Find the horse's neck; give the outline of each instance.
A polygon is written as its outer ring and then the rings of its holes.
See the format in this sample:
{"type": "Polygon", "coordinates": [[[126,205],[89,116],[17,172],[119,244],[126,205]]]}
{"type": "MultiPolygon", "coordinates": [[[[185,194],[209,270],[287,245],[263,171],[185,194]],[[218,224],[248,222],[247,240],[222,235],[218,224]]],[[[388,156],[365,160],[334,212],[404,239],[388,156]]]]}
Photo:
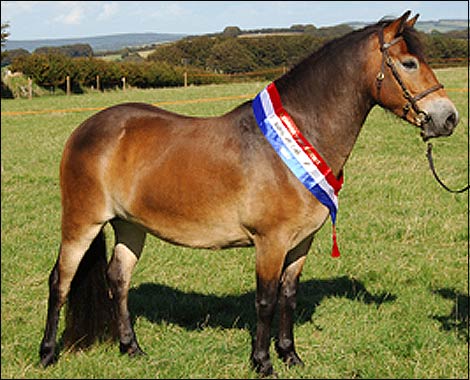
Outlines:
{"type": "Polygon", "coordinates": [[[347,60],[351,57],[338,57],[330,65],[321,62],[321,57],[303,62],[303,67],[299,67],[276,81],[284,107],[296,123],[302,132],[326,161],[337,176],[341,171],[354,146],[362,126],[370,110],[374,104],[369,94],[363,60],[359,57],[355,63],[347,60]]]}

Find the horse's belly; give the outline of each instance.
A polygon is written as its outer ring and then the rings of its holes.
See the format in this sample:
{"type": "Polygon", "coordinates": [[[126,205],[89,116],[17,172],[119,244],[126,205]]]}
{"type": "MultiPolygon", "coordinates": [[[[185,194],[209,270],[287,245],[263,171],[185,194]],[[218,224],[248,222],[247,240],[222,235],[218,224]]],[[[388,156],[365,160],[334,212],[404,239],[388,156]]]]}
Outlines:
{"type": "Polygon", "coordinates": [[[170,230],[161,231],[155,235],[167,241],[180,245],[197,248],[219,249],[224,248],[250,246],[252,242],[243,231],[236,229],[238,228],[229,229],[225,229],[224,226],[211,226],[184,224],[181,227],[185,228],[181,230],[173,228],[170,230]]]}
{"type": "Polygon", "coordinates": [[[143,226],[149,233],[166,241],[179,245],[196,248],[203,248],[216,249],[234,247],[248,246],[252,245],[252,241],[246,231],[237,223],[225,221],[219,218],[209,221],[205,221],[188,218],[182,218],[177,216],[167,217],[163,213],[161,214],[134,218],[137,223],[143,226]]]}
{"type": "Polygon", "coordinates": [[[247,246],[252,244],[249,233],[243,228],[238,211],[238,199],[232,192],[221,189],[214,183],[210,184],[204,184],[194,181],[191,186],[180,186],[179,190],[162,181],[156,181],[157,185],[151,191],[143,186],[136,192],[134,197],[121,205],[122,212],[117,212],[123,217],[129,218],[146,228],[150,233],[165,240],[180,245],[198,248],[211,248],[216,249],[226,247],[247,246]]]}

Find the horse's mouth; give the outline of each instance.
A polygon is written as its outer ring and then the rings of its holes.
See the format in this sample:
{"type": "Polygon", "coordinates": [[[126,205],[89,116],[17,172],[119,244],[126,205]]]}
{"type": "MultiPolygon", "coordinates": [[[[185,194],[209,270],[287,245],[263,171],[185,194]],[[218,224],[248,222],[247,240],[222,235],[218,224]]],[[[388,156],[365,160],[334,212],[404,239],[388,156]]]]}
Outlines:
{"type": "Polygon", "coordinates": [[[437,129],[431,119],[430,121],[420,126],[421,130],[420,134],[423,140],[423,142],[426,142],[432,138],[445,137],[452,135],[455,126],[454,126],[450,128],[446,126],[437,129]]]}
{"type": "Polygon", "coordinates": [[[417,124],[421,129],[421,137],[425,142],[432,138],[443,137],[450,136],[459,122],[459,115],[453,104],[448,101],[442,100],[438,100],[429,104],[427,112],[422,113],[426,116],[419,119],[417,117],[417,124]]]}

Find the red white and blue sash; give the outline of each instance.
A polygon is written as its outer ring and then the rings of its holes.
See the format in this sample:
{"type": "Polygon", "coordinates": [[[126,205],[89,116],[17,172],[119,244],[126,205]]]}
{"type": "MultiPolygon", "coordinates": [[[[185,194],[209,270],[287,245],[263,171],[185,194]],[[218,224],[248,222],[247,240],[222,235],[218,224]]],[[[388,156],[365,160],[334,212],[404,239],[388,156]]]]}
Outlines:
{"type": "Polygon", "coordinates": [[[262,132],[283,161],[304,186],[323,204],[329,209],[333,225],[333,247],[332,256],[337,257],[339,253],[336,240],[336,215],[338,208],[338,200],[337,196],[343,182],[343,176],[337,179],[324,160],[302,134],[290,116],[283,108],[279,94],[275,86],[272,82],[254,98],[252,105],[255,117],[262,132]]]}

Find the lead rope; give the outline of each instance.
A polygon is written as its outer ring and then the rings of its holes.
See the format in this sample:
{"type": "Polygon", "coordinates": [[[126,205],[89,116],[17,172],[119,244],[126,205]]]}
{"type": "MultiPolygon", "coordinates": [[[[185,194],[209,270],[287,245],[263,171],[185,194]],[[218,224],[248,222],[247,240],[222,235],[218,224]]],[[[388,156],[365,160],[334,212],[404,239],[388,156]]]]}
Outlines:
{"type": "Polygon", "coordinates": [[[437,181],[443,188],[449,192],[454,193],[462,193],[469,190],[470,186],[469,184],[461,189],[457,190],[455,190],[451,189],[444,184],[437,174],[435,170],[432,155],[432,144],[428,142],[427,149],[427,157],[429,164],[431,170],[434,176],[437,181]]]}

